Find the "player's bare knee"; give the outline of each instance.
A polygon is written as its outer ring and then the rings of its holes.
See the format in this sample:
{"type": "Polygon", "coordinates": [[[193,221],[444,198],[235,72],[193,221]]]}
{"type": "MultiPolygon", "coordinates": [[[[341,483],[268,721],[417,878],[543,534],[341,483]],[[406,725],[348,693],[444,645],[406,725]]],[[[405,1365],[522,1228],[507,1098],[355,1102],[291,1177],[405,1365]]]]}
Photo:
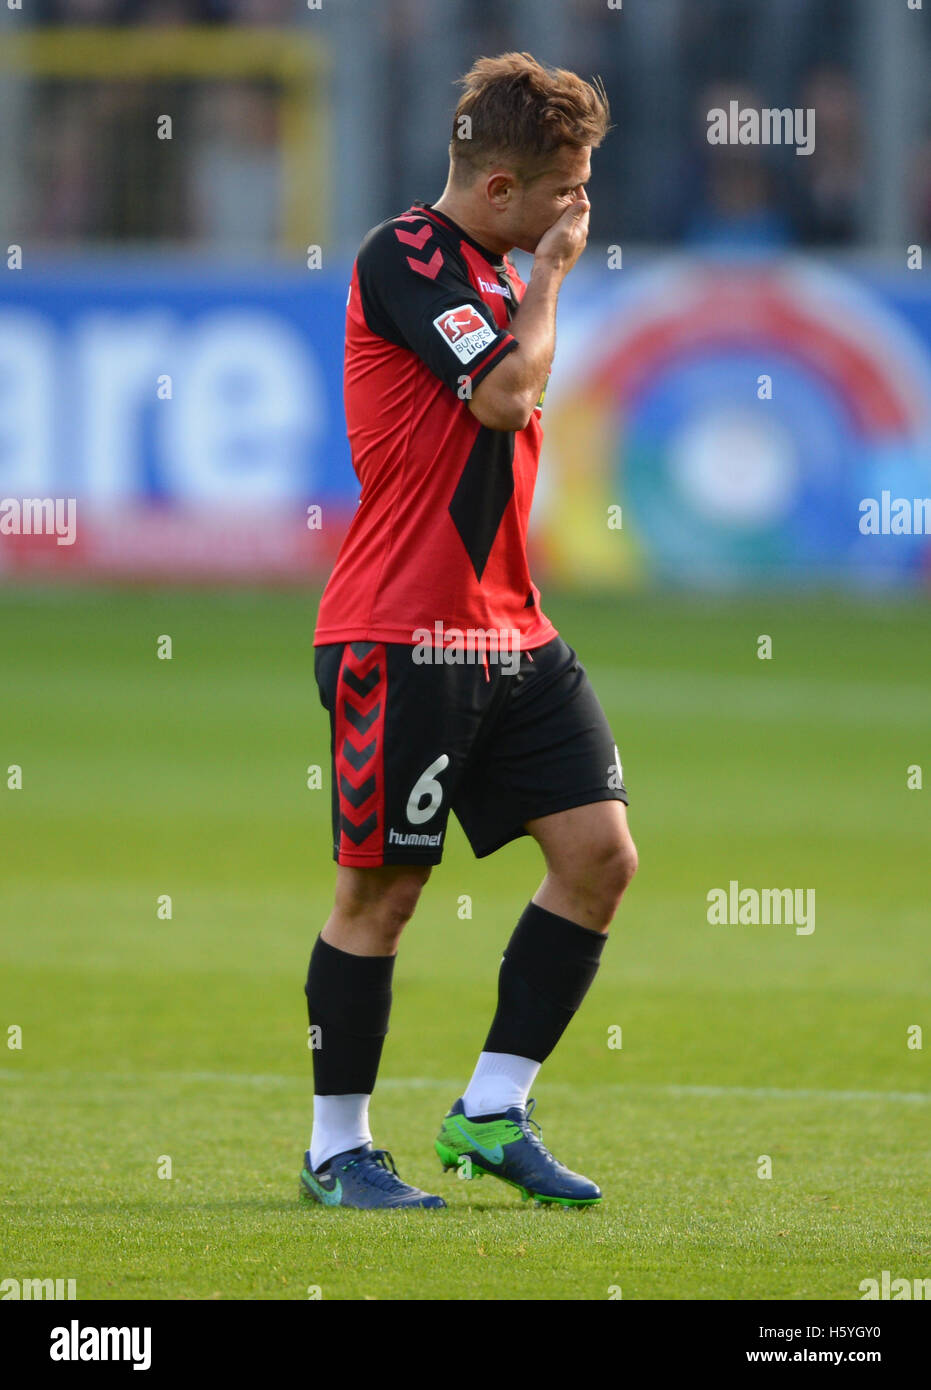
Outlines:
{"type": "Polygon", "coordinates": [[[615,884],[619,897],[626,890],[638,869],[639,863],[639,858],[636,845],[628,834],[617,847],[615,857],[615,867],[614,872],[615,884]]]}
{"type": "Polygon", "coordinates": [[[389,932],[403,927],[413,914],[423,886],[430,876],[430,866],[407,866],[390,870],[372,869],[342,875],[337,886],[336,907],[345,918],[364,919],[382,926],[389,932]]]}
{"type": "Polygon", "coordinates": [[[629,834],[598,841],[590,846],[583,862],[578,865],[578,875],[575,885],[576,892],[590,900],[593,906],[605,920],[609,920],[613,915],[638,866],[637,850],[629,834]]]}
{"type": "Polygon", "coordinates": [[[612,915],[617,908],[638,867],[638,859],[636,847],[628,835],[614,846],[604,870],[603,882],[606,902],[610,907],[612,915]]]}
{"type": "Polygon", "coordinates": [[[399,930],[410,920],[415,910],[424,884],[429,874],[429,868],[425,871],[414,870],[394,881],[386,891],[379,905],[379,916],[387,927],[399,930]]]}

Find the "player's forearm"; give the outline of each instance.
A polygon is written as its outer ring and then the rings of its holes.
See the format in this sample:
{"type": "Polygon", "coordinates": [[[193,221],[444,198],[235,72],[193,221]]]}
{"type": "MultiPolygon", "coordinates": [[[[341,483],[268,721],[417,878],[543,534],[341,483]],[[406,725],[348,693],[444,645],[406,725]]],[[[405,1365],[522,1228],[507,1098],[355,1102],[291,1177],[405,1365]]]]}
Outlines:
{"type": "Polygon", "coordinates": [[[535,265],[520,307],[511,325],[511,330],[520,346],[500,364],[505,373],[512,373],[511,390],[525,404],[529,415],[543,390],[552,365],[556,338],[556,314],[558,295],[564,277],[562,272],[548,263],[535,265]]]}
{"type": "Polygon", "coordinates": [[[476,390],[476,402],[491,413],[488,421],[494,429],[520,429],[526,425],[545,386],[552,364],[555,348],[557,299],[565,273],[559,267],[544,261],[536,263],[519,308],[510,325],[510,330],[518,344],[476,390]]]}

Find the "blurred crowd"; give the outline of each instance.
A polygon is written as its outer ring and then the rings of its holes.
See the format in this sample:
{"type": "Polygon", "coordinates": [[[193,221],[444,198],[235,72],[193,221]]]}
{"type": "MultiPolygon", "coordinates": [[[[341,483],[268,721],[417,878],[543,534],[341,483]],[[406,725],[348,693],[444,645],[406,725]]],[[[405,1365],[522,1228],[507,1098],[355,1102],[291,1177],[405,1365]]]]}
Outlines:
{"type": "MultiPolygon", "coordinates": [[[[560,23],[553,27],[550,0],[325,0],[313,11],[305,0],[34,0],[29,10],[39,25],[292,26],[320,41],[331,55],[331,99],[352,103],[357,63],[379,77],[377,153],[342,147],[333,162],[343,179],[379,176],[371,222],[419,198],[437,198],[445,181],[447,130],[457,93],[450,80],[478,55],[517,48],[605,80],[614,128],[594,164],[592,234],[597,240],[713,245],[845,247],[869,242],[866,143],[873,114],[864,73],[863,7],[848,0],[661,0],[611,9],[605,0],[557,0],[560,23]],[[707,112],[736,98],[742,107],[816,108],[816,154],[798,157],[791,147],[707,144],[707,112]],[[549,17],[536,40],[533,8],[549,17]]],[[[257,250],[274,243],[280,231],[282,126],[279,96],[273,81],[38,80],[30,96],[23,220],[34,236],[50,243],[145,241],[257,250]],[[186,135],[168,154],[150,138],[158,113],[171,110],[186,135]]],[[[903,163],[908,211],[916,241],[931,236],[931,109],[907,132],[903,163]]],[[[930,3],[913,25],[927,73],[931,51],[930,3]]]]}
{"type": "Polygon", "coordinates": [[[31,8],[41,24],[130,24],[175,25],[219,23],[268,24],[285,23],[293,19],[296,7],[294,0],[32,0],[31,8]]]}

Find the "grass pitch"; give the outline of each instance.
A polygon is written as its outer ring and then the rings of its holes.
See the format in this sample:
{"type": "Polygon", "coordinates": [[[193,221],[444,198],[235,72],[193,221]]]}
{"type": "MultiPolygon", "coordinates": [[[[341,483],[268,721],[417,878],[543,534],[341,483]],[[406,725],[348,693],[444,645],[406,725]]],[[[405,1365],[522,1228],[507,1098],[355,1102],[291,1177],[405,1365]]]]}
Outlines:
{"type": "Polygon", "coordinates": [[[859,1299],[861,1279],[929,1275],[928,1049],[907,1046],[913,1025],[928,1027],[929,789],[907,788],[910,765],[931,779],[931,612],[922,604],[763,597],[708,602],[638,597],[601,603],[550,598],[545,607],[588,668],[620,743],[641,862],[586,1003],[534,1088],[545,1140],[561,1159],[600,1182],[606,1201],[591,1211],[535,1209],[502,1184],[443,1176],[431,1147],[443,1113],[464,1086],[492,1015],[499,954],[542,872],[529,839],[477,863],[456,825],[401,946],[391,1030],[372,1110],[376,1143],[392,1150],[403,1177],[447,1197],[448,1212],[369,1215],[299,1206],[298,1173],[309,1135],[312,1090],[303,985],[311,945],[331,906],[328,733],[312,676],[313,595],[13,590],[0,594],[0,1025],[9,1045],[0,1060],[3,1173],[0,1278],[76,1278],[78,1298],[363,1299],[624,1299],[859,1299]],[[742,887],[815,889],[816,927],[708,924],[707,893],[734,880],[742,887]],[[757,659],[757,637],[773,637],[773,660],[757,659]],[[324,767],[323,789],[307,789],[309,765],[324,767]],[[156,659],[159,636],[172,637],[172,660],[156,659]],[[6,786],[10,766],[22,766],[22,790],[6,786]],[[171,920],[158,917],[161,895],[171,896],[171,920]]]}

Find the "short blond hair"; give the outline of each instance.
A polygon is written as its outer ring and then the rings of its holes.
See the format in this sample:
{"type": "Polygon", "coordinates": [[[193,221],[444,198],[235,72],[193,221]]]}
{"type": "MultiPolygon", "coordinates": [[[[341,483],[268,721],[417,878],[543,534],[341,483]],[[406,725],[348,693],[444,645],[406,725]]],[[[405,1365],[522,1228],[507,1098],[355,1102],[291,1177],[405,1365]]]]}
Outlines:
{"type": "Polygon", "coordinates": [[[454,117],[450,154],[454,182],[471,182],[478,173],[496,163],[507,163],[521,179],[528,180],[540,173],[552,154],[562,146],[598,148],[609,129],[609,105],[602,81],[597,78],[590,84],[569,70],[541,66],[529,53],[510,52],[493,58],[481,57],[458,82],[463,89],[454,117]]]}

